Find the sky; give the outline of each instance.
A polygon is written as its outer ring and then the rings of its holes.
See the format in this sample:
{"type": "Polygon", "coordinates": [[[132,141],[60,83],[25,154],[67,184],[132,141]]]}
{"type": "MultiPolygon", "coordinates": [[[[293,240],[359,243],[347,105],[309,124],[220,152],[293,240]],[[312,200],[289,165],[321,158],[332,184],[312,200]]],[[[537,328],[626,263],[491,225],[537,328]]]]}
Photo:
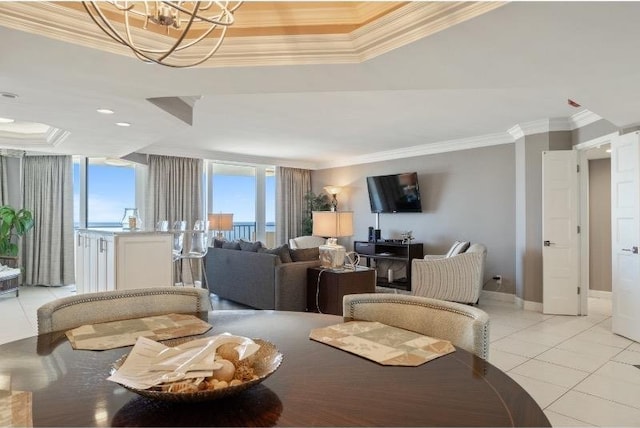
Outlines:
{"type": "MultiPolygon", "coordinates": [[[[135,173],[134,168],[92,164],[90,163],[88,169],[88,223],[120,223],[124,213],[124,208],[135,208],[135,173]]],[[[214,197],[213,212],[230,212],[234,214],[234,222],[255,222],[255,176],[233,176],[215,175],[213,183],[213,191],[214,197]]],[[[268,176],[266,180],[266,223],[275,223],[275,176],[268,176]]],[[[79,164],[74,162],[74,222],[79,223],[79,164]]]]}

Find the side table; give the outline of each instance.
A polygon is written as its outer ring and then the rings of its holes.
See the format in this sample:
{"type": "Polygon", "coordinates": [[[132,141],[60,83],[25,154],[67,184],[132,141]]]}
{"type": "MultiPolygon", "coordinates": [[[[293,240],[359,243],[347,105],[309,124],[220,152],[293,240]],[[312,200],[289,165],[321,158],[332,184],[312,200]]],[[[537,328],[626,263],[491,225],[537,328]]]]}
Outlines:
{"type": "Polygon", "coordinates": [[[307,311],[338,315],[342,316],[343,300],[343,296],[347,294],[375,293],[376,279],[376,270],[370,268],[358,266],[356,270],[348,269],[325,269],[320,267],[308,268],[307,273],[307,311]]]}

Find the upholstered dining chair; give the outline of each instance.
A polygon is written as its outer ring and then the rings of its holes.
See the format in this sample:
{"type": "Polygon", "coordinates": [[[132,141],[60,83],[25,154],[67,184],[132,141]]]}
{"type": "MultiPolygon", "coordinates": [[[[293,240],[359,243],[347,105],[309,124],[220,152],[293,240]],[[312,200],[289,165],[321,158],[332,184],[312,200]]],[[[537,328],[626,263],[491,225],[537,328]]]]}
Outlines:
{"type": "Polygon", "coordinates": [[[426,335],[431,337],[448,340],[455,346],[473,353],[479,357],[487,360],[489,353],[489,317],[487,313],[478,308],[462,304],[408,295],[379,293],[345,295],[343,299],[343,315],[345,320],[376,321],[381,323],[426,335]]]}
{"type": "Polygon", "coordinates": [[[48,303],[38,308],[37,312],[38,334],[67,330],[88,324],[114,321],[172,313],[195,313],[211,310],[211,304],[208,290],[197,288],[154,287],[149,288],[121,290],[82,294],[61,298],[48,303]]]}

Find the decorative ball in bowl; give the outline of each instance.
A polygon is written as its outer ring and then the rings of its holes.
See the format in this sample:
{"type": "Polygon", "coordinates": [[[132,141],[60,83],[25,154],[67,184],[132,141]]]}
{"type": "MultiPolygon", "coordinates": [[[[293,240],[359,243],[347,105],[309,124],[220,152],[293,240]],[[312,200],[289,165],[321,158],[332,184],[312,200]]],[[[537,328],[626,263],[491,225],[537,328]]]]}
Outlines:
{"type": "MultiPolygon", "coordinates": [[[[196,402],[213,400],[239,393],[262,382],[277,370],[283,360],[283,356],[273,344],[261,339],[252,339],[256,344],[260,345],[259,350],[245,363],[240,363],[235,370],[235,380],[218,382],[215,378],[209,381],[203,381],[196,385],[191,379],[171,384],[160,385],[149,389],[137,389],[122,385],[125,388],[142,396],[163,401],[180,402],[196,402]]],[[[117,371],[126,359],[127,354],[114,363],[111,372],[117,371]]]]}

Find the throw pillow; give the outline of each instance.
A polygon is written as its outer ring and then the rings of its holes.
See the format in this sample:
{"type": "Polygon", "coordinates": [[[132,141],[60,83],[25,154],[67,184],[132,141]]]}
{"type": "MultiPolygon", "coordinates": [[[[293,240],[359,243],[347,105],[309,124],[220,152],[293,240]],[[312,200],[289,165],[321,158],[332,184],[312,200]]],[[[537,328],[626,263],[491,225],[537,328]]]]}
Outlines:
{"type": "Polygon", "coordinates": [[[319,259],[319,250],[318,246],[313,248],[297,249],[290,249],[290,255],[293,262],[304,261],[311,261],[319,259]]]}
{"type": "Polygon", "coordinates": [[[224,241],[222,244],[222,248],[224,249],[239,250],[241,249],[240,244],[236,241],[224,241]]]}
{"type": "Polygon", "coordinates": [[[243,251],[247,251],[256,252],[261,248],[262,248],[262,243],[259,241],[253,242],[240,239],[238,242],[241,250],[243,251]]]}
{"type": "Polygon", "coordinates": [[[281,263],[288,263],[293,262],[289,253],[289,248],[288,244],[283,244],[282,246],[271,249],[266,248],[262,248],[257,251],[260,252],[264,252],[269,254],[273,254],[279,256],[281,263]]]}
{"type": "Polygon", "coordinates": [[[223,248],[224,240],[216,239],[214,237],[213,247],[216,248],[223,248]]]}
{"type": "Polygon", "coordinates": [[[450,249],[447,253],[445,257],[451,257],[460,254],[464,252],[469,248],[470,244],[470,242],[466,241],[455,241],[451,248],[450,249]]]}

